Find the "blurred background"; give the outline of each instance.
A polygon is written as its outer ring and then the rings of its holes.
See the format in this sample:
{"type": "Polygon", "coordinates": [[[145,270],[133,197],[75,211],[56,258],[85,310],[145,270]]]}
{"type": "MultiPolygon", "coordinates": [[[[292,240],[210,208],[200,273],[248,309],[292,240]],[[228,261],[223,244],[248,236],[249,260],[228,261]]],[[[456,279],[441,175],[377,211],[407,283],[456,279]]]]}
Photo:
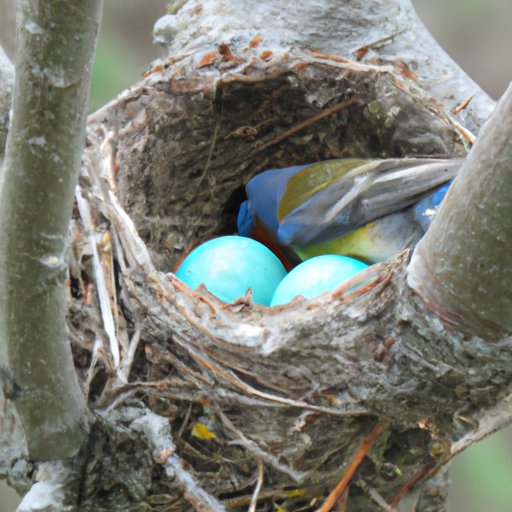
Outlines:
{"type": "MultiPolygon", "coordinates": [[[[512,60],[509,55],[512,44],[512,31],[509,24],[512,19],[512,0],[412,0],[418,13],[436,39],[460,66],[490,95],[497,100],[512,79],[512,60]]],[[[93,76],[90,106],[90,112],[95,110],[140,79],[152,60],[161,55],[161,49],[152,45],[151,32],[155,20],[165,13],[167,0],[105,0],[105,9],[93,76]]],[[[457,458],[453,464],[451,474],[453,482],[450,499],[450,512],[512,512],[512,429],[507,429],[471,448],[457,458]]],[[[12,6],[15,0],[0,0],[0,43],[11,56],[14,52],[14,43],[12,6]]],[[[15,493],[0,481],[0,512],[13,512],[19,500],[15,493]]]]}

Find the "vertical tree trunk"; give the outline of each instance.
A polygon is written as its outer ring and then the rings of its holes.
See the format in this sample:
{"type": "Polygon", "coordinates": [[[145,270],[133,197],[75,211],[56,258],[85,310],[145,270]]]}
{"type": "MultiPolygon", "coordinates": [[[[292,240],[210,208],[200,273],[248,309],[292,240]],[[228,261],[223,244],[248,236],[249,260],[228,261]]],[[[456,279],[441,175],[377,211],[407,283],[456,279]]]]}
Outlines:
{"type": "Polygon", "coordinates": [[[91,70],[102,7],[102,0],[74,1],[63,0],[50,2],[34,0],[19,1],[18,26],[18,51],[12,125],[8,135],[3,169],[0,178],[0,224],[3,230],[0,242],[0,343],[7,345],[8,359],[12,378],[19,388],[16,406],[22,422],[30,458],[35,459],[51,459],[67,457],[75,453],[82,444],[87,427],[85,401],[76,378],[66,328],[66,265],[64,260],[74,191],[84,144],[84,131],[91,70]]]}
{"type": "Polygon", "coordinates": [[[512,332],[512,255],[511,251],[512,229],[512,203],[510,194],[512,187],[512,84],[504,94],[493,115],[484,127],[475,145],[459,173],[430,229],[415,250],[409,269],[409,282],[427,304],[443,318],[470,333],[494,340],[512,332]]]}

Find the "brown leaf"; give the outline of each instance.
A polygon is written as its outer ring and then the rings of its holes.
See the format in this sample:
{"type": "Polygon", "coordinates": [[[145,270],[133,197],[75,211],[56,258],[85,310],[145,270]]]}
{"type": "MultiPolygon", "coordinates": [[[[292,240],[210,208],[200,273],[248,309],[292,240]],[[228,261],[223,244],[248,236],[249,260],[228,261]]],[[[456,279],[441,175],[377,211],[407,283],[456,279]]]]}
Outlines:
{"type": "Polygon", "coordinates": [[[165,69],[166,68],[162,65],[157,65],[144,73],[143,76],[145,78],[155,73],[164,71],[165,69]]]}
{"type": "Polygon", "coordinates": [[[397,69],[402,75],[403,76],[416,82],[418,78],[416,73],[412,71],[409,67],[406,62],[400,59],[397,59],[394,63],[394,64],[397,69]]]}
{"type": "Polygon", "coordinates": [[[269,60],[271,59],[273,54],[272,51],[268,50],[264,50],[266,51],[261,52],[260,57],[263,60],[269,60]]]}
{"type": "Polygon", "coordinates": [[[359,61],[366,55],[369,50],[369,46],[365,46],[367,45],[361,47],[354,52],[354,54],[357,60],[359,61]]]}
{"type": "Polygon", "coordinates": [[[262,39],[260,35],[256,35],[248,44],[249,48],[253,48],[259,45],[262,41],[262,39]]]}
{"type": "Polygon", "coordinates": [[[213,51],[206,53],[201,59],[197,67],[200,68],[208,66],[214,64],[217,58],[217,53],[213,51]]]}
{"type": "Polygon", "coordinates": [[[224,61],[235,62],[233,63],[239,64],[243,63],[244,59],[241,58],[232,53],[231,49],[230,48],[227,44],[224,43],[219,45],[218,50],[219,53],[222,57],[224,61]]]}

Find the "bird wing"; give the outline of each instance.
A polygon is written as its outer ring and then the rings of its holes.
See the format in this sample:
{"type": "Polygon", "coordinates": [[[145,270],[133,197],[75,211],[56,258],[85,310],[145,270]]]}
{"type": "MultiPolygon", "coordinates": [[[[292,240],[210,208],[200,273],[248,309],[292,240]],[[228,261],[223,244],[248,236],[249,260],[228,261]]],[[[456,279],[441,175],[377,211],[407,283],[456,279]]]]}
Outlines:
{"type": "Polygon", "coordinates": [[[460,159],[427,159],[404,158],[400,159],[370,160],[345,159],[322,162],[307,167],[294,174],[289,180],[279,203],[277,217],[279,222],[278,235],[281,242],[286,245],[300,245],[327,240],[347,233],[379,218],[402,209],[413,204],[426,194],[455,176],[462,162],[460,159]]]}

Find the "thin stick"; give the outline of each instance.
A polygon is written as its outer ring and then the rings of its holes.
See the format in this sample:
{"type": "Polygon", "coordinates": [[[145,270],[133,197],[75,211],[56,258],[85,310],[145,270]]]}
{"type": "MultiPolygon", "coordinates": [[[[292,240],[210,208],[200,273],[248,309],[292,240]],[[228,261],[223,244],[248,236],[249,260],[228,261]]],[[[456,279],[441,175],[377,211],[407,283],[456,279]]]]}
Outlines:
{"type": "MultiPolygon", "coordinates": [[[[363,415],[368,413],[365,410],[343,411],[333,408],[311,404],[300,400],[296,400],[274,394],[264,392],[257,389],[237,377],[234,372],[225,369],[204,355],[195,350],[190,343],[184,342],[175,336],[174,342],[181,347],[185,349],[194,360],[200,365],[218,377],[228,382],[248,395],[256,396],[272,402],[284,405],[326,413],[343,417],[352,417],[358,414],[363,415]]],[[[184,317],[189,320],[190,324],[196,326],[193,319],[183,310],[184,317]]]]}
{"type": "Polygon", "coordinates": [[[258,478],[256,486],[253,494],[251,500],[250,505],[247,512],[256,512],[257,503],[263,482],[264,476],[264,466],[260,459],[258,461],[258,478]]]}
{"type": "Polygon", "coordinates": [[[455,108],[451,113],[452,115],[456,115],[457,114],[461,111],[467,107],[473,98],[473,95],[471,95],[466,98],[458,105],[455,108]]]}
{"type": "Polygon", "coordinates": [[[317,114],[301,122],[277,136],[276,138],[265,143],[255,149],[254,153],[258,153],[274,145],[278,144],[292,136],[303,129],[319,121],[324,118],[328,117],[339,111],[359,102],[360,100],[358,97],[354,96],[337,104],[332,107],[328,108],[317,114]]]}
{"type": "Polygon", "coordinates": [[[272,454],[264,450],[255,442],[247,438],[241,431],[237,429],[225,414],[217,407],[217,413],[225,426],[239,437],[239,441],[232,441],[231,445],[239,444],[246,448],[250,452],[259,460],[257,461],[265,462],[279,471],[289,476],[297,482],[303,481],[307,475],[305,472],[298,472],[287,466],[280,461],[272,454]]]}
{"type": "Polygon", "coordinates": [[[377,504],[381,507],[383,511],[388,512],[397,512],[396,508],[389,505],[385,500],[377,491],[377,490],[370,486],[363,480],[360,480],[355,483],[377,504]]]}
{"type": "Polygon", "coordinates": [[[173,441],[171,433],[168,419],[148,411],[145,415],[133,422],[132,426],[136,429],[141,430],[144,434],[153,448],[153,455],[155,462],[161,464],[169,478],[176,480],[183,491],[183,497],[191,506],[193,510],[204,512],[226,512],[225,508],[218,500],[203,489],[200,485],[195,476],[186,470],[182,461],[175,453],[176,447],[173,441]]]}
{"type": "Polygon", "coordinates": [[[380,434],[384,429],[384,425],[382,422],[378,421],[369,435],[364,438],[347,468],[340,481],[333,491],[329,495],[326,500],[316,512],[329,512],[346,489],[349,483],[362,461],[369,451],[380,434]]]}
{"type": "Polygon", "coordinates": [[[349,496],[348,487],[342,494],[337,503],[338,503],[338,508],[336,512],[345,512],[348,504],[349,496]]]}
{"type": "Polygon", "coordinates": [[[112,354],[114,368],[118,369],[120,362],[120,355],[119,346],[116,334],[115,324],[112,312],[105,276],[101,264],[93,232],[93,225],[89,205],[82,195],[80,187],[76,186],[75,195],[79,211],[86,230],[88,234],[93,255],[93,265],[96,283],[105,332],[109,338],[110,346],[110,350],[112,354]]]}
{"type": "Polygon", "coordinates": [[[427,476],[433,469],[436,465],[436,461],[433,460],[428,463],[408,482],[398,491],[392,499],[390,503],[391,507],[396,507],[403,496],[417,483],[427,476]]]}

